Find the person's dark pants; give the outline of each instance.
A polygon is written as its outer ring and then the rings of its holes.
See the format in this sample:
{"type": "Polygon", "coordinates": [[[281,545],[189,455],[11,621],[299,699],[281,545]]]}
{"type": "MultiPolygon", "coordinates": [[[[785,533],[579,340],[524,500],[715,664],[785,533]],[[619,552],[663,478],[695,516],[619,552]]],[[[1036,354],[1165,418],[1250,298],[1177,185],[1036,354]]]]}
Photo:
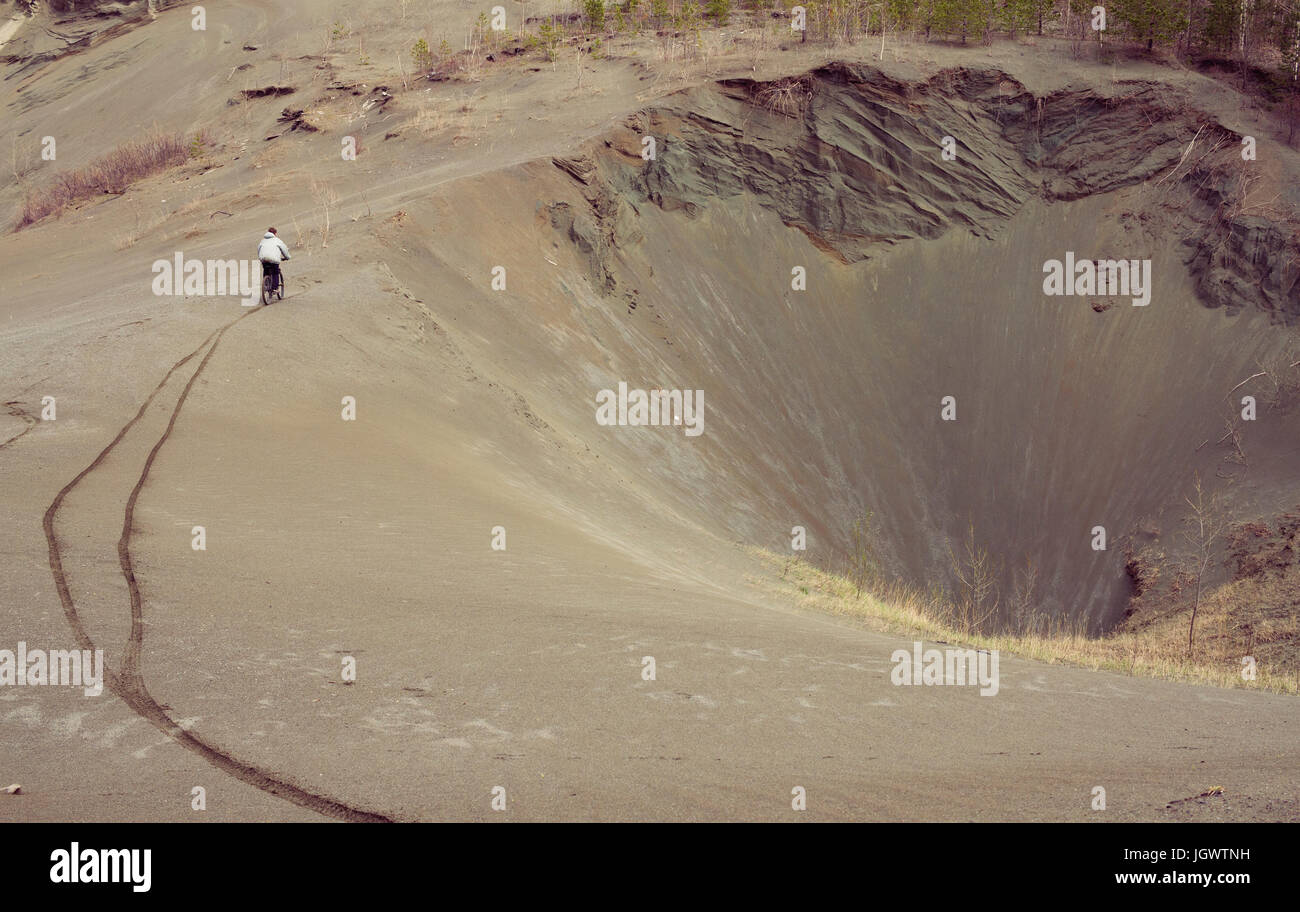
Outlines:
{"type": "Polygon", "coordinates": [[[262,261],[263,274],[264,278],[269,275],[274,277],[274,283],[272,287],[278,287],[280,280],[280,264],[262,261]]]}

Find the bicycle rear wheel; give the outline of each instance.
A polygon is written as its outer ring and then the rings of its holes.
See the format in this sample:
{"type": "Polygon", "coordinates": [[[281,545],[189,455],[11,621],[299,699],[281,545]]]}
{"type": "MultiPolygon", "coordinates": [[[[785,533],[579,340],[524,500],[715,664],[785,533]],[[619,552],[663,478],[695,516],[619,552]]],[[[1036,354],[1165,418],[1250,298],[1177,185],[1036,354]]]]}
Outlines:
{"type": "Polygon", "coordinates": [[[274,278],[270,275],[265,275],[263,279],[261,295],[262,304],[266,305],[270,303],[273,290],[274,278]]]}

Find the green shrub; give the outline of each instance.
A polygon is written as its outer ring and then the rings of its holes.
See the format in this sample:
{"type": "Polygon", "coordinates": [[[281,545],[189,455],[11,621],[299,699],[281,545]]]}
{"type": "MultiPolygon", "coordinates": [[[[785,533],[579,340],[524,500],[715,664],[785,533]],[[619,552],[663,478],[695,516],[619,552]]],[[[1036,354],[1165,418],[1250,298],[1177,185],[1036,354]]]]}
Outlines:
{"type": "Polygon", "coordinates": [[[433,55],[425,39],[420,37],[415,43],[412,49],[411,54],[412,61],[414,66],[417,71],[423,71],[431,68],[433,64],[433,55]]]}
{"type": "Polygon", "coordinates": [[[692,0],[684,0],[681,10],[676,22],[677,27],[687,31],[698,31],[702,25],[702,17],[699,5],[692,0]]]}
{"type": "Polygon", "coordinates": [[[556,56],[556,50],[559,40],[559,33],[553,24],[547,22],[539,24],[539,35],[547,61],[553,61],[556,56]]]}

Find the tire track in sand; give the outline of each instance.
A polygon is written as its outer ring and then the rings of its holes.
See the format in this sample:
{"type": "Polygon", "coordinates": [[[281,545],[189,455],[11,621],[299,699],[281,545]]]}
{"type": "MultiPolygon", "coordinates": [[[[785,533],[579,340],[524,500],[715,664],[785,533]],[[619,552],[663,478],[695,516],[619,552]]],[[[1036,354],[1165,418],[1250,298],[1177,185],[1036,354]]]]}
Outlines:
{"type": "Polygon", "coordinates": [[[100,465],[144,415],[171,378],[206,348],[206,352],[178,397],[165,430],[151,450],[126,503],[122,532],[117,545],[119,562],[131,596],[131,632],[119,672],[104,669],[105,685],[134,711],[184,748],[191,750],[222,771],[243,782],[288,801],[330,817],[351,822],[392,822],[390,817],[356,808],[325,795],[311,792],[241,761],[182,727],[149,695],[140,672],[143,625],[142,601],[129,550],[135,505],[156,457],[172,431],[192,387],[212,357],[225,333],[241,320],[257,312],[251,310],[212,332],[196,349],[175,363],[152,391],[133,418],[125,424],[93,461],[57,493],[44,515],[43,526],[49,552],[49,564],[65,615],[81,649],[95,650],[95,646],[82,623],[70,591],[55,530],[55,519],[68,493],[100,465]]]}
{"type": "Polygon", "coordinates": [[[16,400],[3,403],[10,415],[23,421],[25,425],[22,431],[0,443],[0,450],[11,445],[30,431],[37,423],[35,418],[23,409],[20,401],[16,400]]]}

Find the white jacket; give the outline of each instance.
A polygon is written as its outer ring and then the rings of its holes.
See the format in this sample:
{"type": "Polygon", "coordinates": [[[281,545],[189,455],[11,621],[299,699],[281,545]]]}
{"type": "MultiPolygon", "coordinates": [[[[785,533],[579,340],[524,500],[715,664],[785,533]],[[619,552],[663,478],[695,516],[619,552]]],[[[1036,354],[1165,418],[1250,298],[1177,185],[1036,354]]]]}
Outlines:
{"type": "Polygon", "coordinates": [[[287,246],[274,234],[267,232],[260,241],[258,247],[258,255],[261,262],[277,264],[291,259],[287,246]]]}

